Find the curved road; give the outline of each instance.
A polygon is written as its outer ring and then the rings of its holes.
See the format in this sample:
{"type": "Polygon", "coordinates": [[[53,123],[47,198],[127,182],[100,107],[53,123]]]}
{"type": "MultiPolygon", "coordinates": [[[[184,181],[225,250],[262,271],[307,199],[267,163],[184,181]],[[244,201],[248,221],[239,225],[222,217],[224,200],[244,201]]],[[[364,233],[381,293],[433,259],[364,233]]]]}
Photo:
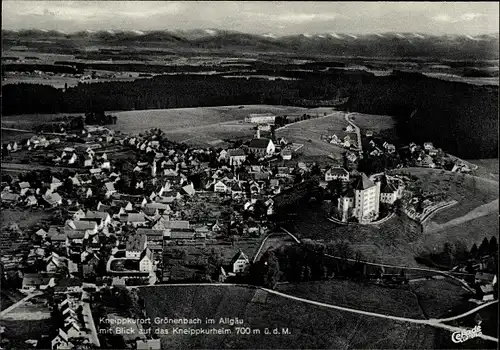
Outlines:
{"type": "MultiPolygon", "coordinates": [[[[446,321],[455,320],[467,316],[484,308],[497,303],[497,300],[483,304],[462,314],[453,317],[442,319],[416,319],[394,316],[344,307],[320,302],[308,299],[298,297],[266,288],[258,287],[251,285],[223,283],[198,283],[188,284],[160,284],[149,286],[150,285],[133,286],[129,287],[130,289],[143,288],[165,287],[202,286],[227,287],[242,287],[262,290],[270,294],[272,294],[293,300],[306,303],[317,306],[368,316],[393,320],[395,321],[426,325],[447,330],[454,332],[459,332],[465,330],[465,329],[448,325],[441,323],[446,321]]],[[[477,337],[491,341],[498,342],[498,339],[487,335],[481,334],[477,337]]]]}
{"type": "Polygon", "coordinates": [[[345,115],[345,119],[350,125],[354,127],[357,138],[358,148],[361,153],[362,151],[362,146],[360,129],[351,119],[351,115],[355,113],[346,113],[345,115]]]}

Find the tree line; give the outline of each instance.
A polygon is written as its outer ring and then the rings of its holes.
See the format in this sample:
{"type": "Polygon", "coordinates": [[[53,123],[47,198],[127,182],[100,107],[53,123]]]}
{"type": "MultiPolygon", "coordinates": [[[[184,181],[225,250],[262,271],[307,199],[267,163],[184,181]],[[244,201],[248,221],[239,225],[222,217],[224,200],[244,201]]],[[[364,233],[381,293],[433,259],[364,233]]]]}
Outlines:
{"type": "Polygon", "coordinates": [[[366,72],[346,74],[335,72],[289,72],[297,76],[299,80],[229,79],[218,76],[199,76],[191,75],[169,76],[157,76],[150,79],[138,79],[132,82],[103,82],[79,85],[63,91],[49,86],[28,84],[9,84],[4,86],[3,113],[7,115],[41,113],[84,113],[90,109],[101,110],[131,110],[253,104],[265,104],[278,105],[291,104],[298,99],[329,99],[350,97],[343,107],[347,110],[364,113],[391,115],[397,118],[397,131],[402,143],[431,141],[448,152],[464,158],[489,158],[498,156],[498,87],[472,85],[429,78],[420,74],[398,73],[389,76],[377,77],[366,72]]]}

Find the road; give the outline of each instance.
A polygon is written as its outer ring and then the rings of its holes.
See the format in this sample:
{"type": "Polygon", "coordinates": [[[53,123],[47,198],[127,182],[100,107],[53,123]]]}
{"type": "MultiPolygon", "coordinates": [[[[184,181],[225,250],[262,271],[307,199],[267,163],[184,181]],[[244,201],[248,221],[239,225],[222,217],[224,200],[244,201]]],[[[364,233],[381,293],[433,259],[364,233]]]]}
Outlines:
{"type": "Polygon", "coordinates": [[[351,117],[352,113],[348,113],[343,116],[345,116],[345,120],[352,126],[355,128],[355,132],[357,136],[357,142],[359,151],[362,152],[362,146],[360,129],[357,125],[352,122],[351,117]]]}
{"type": "Polygon", "coordinates": [[[2,317],[11,311],[16,308],[23,303],[35,296],[42,294],[43,293],[31,293],[33,294],[29,294],[25,297],[14,304],[10,306],[4,310],[0,312],[0,317],[2,317]]]}
{"type": "Polygon", "coordinates": [[[38,132],[31,130],[21,129],[13,128],[9,128],[1,127],[1,130],[8,131],[12,131],[24,133],[31,133],[45,135],[63,136],[67,136],[67,134],[65,133],[60,133],[42,132],[38,132]]]}
{"type": "MultiPolygon", "coordinates": [[[[127,287],[131,289],[142,288],[168,287],[201,286],[224,287],[240,287],[251,288],[261,290],[271,294],[297,301],[321,307],[362,315],[392,320],[394,321],[425,325],[448,330],[454,332],[459,332],[465,330],[465,329],[444,324],[443,322],[454,320],[467,316],[484,308],[497,303],[499,301],[493,301],[479,306],[462,314],[453,317],[442,319],[416,319],[394,316],[372,312],[355,309],[329,304],[308,299],[302,298],[265,288],[242,284],[216,283],[199,283],[185,284],[161,284],[150,286],[146,285],[127,287]]],[[[487,335],[481,334],[477,337],[491,341],[498,342],[498,339],[487,335]]]]}
{"type": "MultiPolygon", "coordinates": [[[[412,267],[395,265],[387,264],[377,263],[366,261],[340,257],[327,254],[324,254],[324,256],[336,259],[339,259],[351,262],[356,262],[363,263],[367,265],[384,267],[401,269],[419,271],[430,272],[440,274],[455,280],[462,284],[465,288],[471,292],[475,292],[465,281],[457,277],[452,275],[453,274],[465,276],[472,276],[473,274],[451,271],[444,271],[425,268],[412,267]]],[[[293,238],[298,244],[302,243],[298,238],[285,229],[281,227],[282,230],[293,238]]]]}

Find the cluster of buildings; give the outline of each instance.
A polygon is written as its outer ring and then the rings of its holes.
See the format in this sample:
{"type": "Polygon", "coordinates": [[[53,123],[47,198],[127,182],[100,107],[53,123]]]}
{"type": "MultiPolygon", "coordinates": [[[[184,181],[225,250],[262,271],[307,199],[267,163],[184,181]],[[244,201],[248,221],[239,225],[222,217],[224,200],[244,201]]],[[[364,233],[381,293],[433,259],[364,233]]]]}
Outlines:
{"type": "Polygon", "coordinates": [[[397,200],[401,198],[404,190],[404,184],[402,180],[397,177],[393,177],[383,174],[376,175],[369,177],[363,173],[356,174],[352,179],[347,170],[338,166],[327,169],[325,173],[325,181],[341,181],[344,185],[344,191],[339,197],[336,210],[337,218],[343,222],[346,222],[355,217],[358,222],[363,224],[372,222],[379,219],[380,209],[380,204],[392,205],[397,200]]]}

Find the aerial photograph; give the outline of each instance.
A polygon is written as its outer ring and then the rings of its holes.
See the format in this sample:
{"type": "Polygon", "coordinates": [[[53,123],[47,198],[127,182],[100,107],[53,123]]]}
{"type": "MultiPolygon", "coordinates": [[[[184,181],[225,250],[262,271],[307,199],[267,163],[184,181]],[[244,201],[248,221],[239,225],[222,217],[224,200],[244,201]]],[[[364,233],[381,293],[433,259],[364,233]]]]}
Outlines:
{"type": "Polygon", "coordinates": [[[498,349],[499,125],[499,2],[119,1],[7,1],[2,2],[1,90],[0,349],[343,349],[498,349]]]}

